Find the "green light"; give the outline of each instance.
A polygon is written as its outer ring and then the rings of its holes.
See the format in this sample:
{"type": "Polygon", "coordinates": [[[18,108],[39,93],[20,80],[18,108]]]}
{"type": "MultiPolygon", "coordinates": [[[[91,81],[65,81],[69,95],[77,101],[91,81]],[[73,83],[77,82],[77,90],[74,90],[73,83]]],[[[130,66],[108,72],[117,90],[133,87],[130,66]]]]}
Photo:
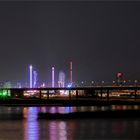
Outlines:
{"type": "Polygon", "coordinates": [[[3,92],[3,96],[7,96],[7,91],[4,90],[3,92]]]}
{"type": "Polygon", "coordinates": [[[7,99],[8,97],[8,91],[6,90],[0,90],[0,99],[7,99]]]}

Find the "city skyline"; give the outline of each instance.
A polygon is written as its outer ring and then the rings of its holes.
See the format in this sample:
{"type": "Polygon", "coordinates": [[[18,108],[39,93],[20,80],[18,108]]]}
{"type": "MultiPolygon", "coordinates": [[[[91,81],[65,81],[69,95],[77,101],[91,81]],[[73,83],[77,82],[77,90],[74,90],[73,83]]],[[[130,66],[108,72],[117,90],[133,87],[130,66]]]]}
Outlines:
{"type": "Polygon", "coordinates": [[[140,67],[139,63],[140,57],[140,0],[0,0],[0,125],[0,140],[69,140],[116,139],[139,139],[140,135],[139,131],[140,125],[140,67]]]}
{"type": "Polygon", "coordinates": [[[74,65],[73,72],[74,81],[93,81],[91,80],[99,81],[103,80],[106,81],[110,81],[114,80],[116,73],[120,72],[124,73],[124,77],[131,80],[140,79],[140,67],[138,63],[139,58],[140,44],[139,38],[140,24],[139,13],[140,15],[140,2],[120,2],[105,1],[77,2],[68,2],[64,1],[58,2],[15,2],[4,2],[0,1],[0,16],[1,20],[0,27],[0,48],[2,55],[0,55],[0,63],[1,67],[0,72],[0,81],[27,81],[28,79],[27,68],[30,63],[38,70],[38,76],[41,81],[43,81],[48,78],[50,80],[51,78],[50,69],[53,65],[56,69],[56,76],[60,70],[64,71],[67,77],[69,77],[69,61],[73,61],[74,65]]]}

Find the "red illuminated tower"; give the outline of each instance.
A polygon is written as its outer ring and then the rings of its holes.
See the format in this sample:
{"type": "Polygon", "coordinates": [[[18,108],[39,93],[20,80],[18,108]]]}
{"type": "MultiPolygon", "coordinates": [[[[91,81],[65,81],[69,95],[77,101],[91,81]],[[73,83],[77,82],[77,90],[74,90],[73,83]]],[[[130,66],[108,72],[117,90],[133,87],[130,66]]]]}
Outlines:
{"type": "Polygon", "coordinates": [[[122,72],[118,72],[117,75],[117,83],[118,85],[122,85],[123,83],[123,73],[122,72]]]}

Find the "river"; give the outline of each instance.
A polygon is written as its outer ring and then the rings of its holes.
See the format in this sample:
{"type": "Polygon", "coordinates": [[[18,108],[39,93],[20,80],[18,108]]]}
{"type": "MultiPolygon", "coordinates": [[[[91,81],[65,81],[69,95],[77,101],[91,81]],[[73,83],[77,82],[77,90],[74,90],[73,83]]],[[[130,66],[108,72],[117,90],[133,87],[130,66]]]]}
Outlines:
{"type": "Polygon", "coordinates": [[[104,106],[100,107],[94,106],[86,107],[88,106],[74,107],[34,107],[0,107],[0,140],[79,140],[108,139],[115,139],[113,140],[122,139],[140,139],[140,134],[139,130],[140,128],[140,120],[138,117],[137,119],[133,118],[125,119],[124,118],[120,119],[101,119],[96,118],[92,119],[78,119],[60,120],[56,120],[38,119],[38,113],[40,112],[44,112],[57,113],[55,112],[64,113],[74,112],[83,111],[81,112],[88,111],[94,111],[99,110],[103,111],[108,110],[120,110],[133,109],[140,110],[140,106],[119,106],[114,105],[106,107],[104,106]]]}

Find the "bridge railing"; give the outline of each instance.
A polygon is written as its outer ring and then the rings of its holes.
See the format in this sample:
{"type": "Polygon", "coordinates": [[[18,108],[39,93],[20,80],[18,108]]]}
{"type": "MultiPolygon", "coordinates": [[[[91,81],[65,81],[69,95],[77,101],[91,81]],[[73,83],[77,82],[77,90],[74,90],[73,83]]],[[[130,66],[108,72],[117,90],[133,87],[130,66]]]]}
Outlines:
{"type": "Polygon", "coordinates": [[[81,87],[63,88],[8,88],[4,88],[0,89],[0,92],[2,91],[6,92],[1,94],[0,95],[0,96],[4,94],[5,94],[12,99],[13,98],[32,99],[48,99],[46,100],[55,99],[87,99],[108,99],[106,100],[113,99],[136,99],[140,98],[140,86],[99,86],[93,87],[81,87]]]}

